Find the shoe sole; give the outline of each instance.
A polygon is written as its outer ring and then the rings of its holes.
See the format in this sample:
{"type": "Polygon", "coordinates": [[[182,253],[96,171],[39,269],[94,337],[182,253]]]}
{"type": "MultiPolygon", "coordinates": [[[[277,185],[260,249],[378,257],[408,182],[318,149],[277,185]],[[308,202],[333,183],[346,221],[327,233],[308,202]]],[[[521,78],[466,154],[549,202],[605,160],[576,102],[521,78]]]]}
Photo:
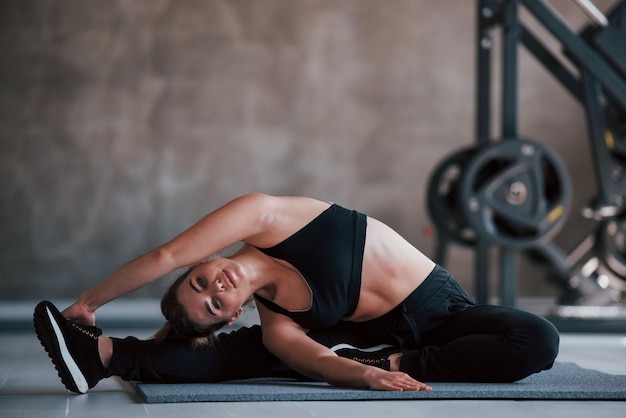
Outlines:
{"type": "Polygon", "coordinates": [[[342,349],[346,349],[357,350],[363,352],[375,352],[385,348],[390,348],[395,346],[387,344],[382,344],[371,347],[364,348],[360,348],[346,343],[340,343],[330,348],[331,351],[335,352],[342,349]]]}
{"type": "Polygon", "coordinates": [[[37,336],[40,342],[51,359],[55,367],[62,382],[68,390],[79,393],[84,393],[89,389],[87,381],[69,352],[64,336],[47,306],[43,314],[35,316],[34,324],[37,336]]]}

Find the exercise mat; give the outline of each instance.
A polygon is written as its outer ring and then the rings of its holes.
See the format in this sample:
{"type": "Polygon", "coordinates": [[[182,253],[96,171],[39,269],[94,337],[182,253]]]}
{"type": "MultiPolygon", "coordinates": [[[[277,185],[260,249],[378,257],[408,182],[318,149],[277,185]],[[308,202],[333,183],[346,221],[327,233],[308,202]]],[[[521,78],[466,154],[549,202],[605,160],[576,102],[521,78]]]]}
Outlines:
{"type": "Polygon", "coordinates": [[[428,383],[433,387],[431,392],[392,392],[342,388],[331,386],[325,383],[272,378],[239,380],[220,383],[186,384],[147,384],[134,382],[133,386],[146,403],[218,402],[305,401],[387,400],[430,399],[516,399],[571,400],[626,400],[626,375],[612,375],[589,369],[584,369],[573,363],[556,363],[551,370],[532,375],[520,381],[512,383],[428,383]]]}

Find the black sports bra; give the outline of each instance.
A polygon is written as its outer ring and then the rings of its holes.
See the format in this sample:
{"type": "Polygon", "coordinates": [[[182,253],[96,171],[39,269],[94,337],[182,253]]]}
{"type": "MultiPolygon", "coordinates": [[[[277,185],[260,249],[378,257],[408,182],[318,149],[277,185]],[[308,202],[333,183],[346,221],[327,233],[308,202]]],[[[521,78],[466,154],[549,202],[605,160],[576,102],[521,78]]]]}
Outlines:
{"type": "Polygon", "coordinates": [[[270,248],[258,248],[269,256],[287,261],[297,269],[312,290],[312,304],[309,310],[301,311],[291,311],[262,296],[255,295],[256,299],[272,311],[286,315],[305,328],[312,329],[329,327],[355,311],[359,299],[361,282],[361,274],[367,223],[367,219],[364,214],[333,204],[307,225],[282,242],[270,248]]]}

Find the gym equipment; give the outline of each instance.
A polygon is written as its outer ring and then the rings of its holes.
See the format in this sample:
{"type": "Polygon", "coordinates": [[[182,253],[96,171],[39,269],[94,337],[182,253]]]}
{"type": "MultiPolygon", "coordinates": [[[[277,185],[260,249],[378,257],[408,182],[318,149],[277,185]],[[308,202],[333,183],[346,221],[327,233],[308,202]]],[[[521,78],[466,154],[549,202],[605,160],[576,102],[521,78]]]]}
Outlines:
{"type": "Polygon", "coordinates": [[[447,241],[471,247],[475,252],[476,300],[487,304],[489,297],[490,246],[496,245],[499,251],[500,283],[500,304],[516,305],[517,259],[521,251],[534,252],[553,270],[566,290],[560,302],[575,305],[590,303],[610,303],[619,299],[614,290],[622,291],[626,275],[626,158],[626,7],[626,1],[619,1],[606,16],[588,0],[575,0],[592,21],[584,30],[576,34],[545,0],[477,0],[477,78],[475,146],[464,149],[448,158],[436,170],[429,184],[429,211],[439,232],[438,261],[443,260],[447,241]],[[567,217],[571,193],[568,175],[556,155],[540,144],[519,138],[517,126],[517,48],[521,43],[584,108],[588,127],[598,193],[582,211],[583,216],[599,222],[598,230],[580,243],[572,254],[568,254],[551,241],[567,217]],[[496,141],[491,134],[492,29],[501,29],[502,64],[500,133],[496,141]],[[521,5],[562,45],[563,57],[556,57],[518,18],[521,5]]]}
{"type": "MultiPolygon", "coordinates": [[[[558,155],[543,145],[529,140],[519,140],[491,144],[481,147],[467,147],[453,153],[441,162],[430,177],[428,184],[428,206],[429,214],[442,239],[438,243],[453,242],[462,246],[474,247],[479,238],[493,244],[523,248],[547,241],[557,233],[566,219],[571,193],[571,186],[567,172],[558,155]]],[[[436,259],[441,262],[445,256],[445,247],[438,246],[436,259]]]]}
{"type": "Polygon", "coordinates": [[[597,233],[597,255],[610,274],[606,274],[606,280],[605,284],[626,293],[626,217],[617,218],[606,220],[599,226],[597,233]]]}
{"type": "Polygon", "coordinates": [[[467,147],[448,156],[441,162],[432,174],[428,182],[428,199],[427,199],[429,214],[440,236],[437,242],[436,258],[440,263],[444,263],[445,253],[445,242],[452,241],[459,245],[473,247],[476,243],[476,234],[463,217],[460,205],[459,187],[461,177],[468,163],[477,150],[477,147],[467,147]]]}
{"type": "Polygon", "coordinates": [[[484,146],[471,159],[464,170],[460,186],[460,199],[465,218],[478,237],[492,244],[509,247],[522,248],[539,245],[552,239],[561,228],[566,220],[571,198],[571,186],[567,170],[558,155],[544,145],[525,139],[505,139],[500,142],[484,146]]]}
{"type": "Polygon", "coordinates": [[[551,241],[529,251],[531,255],[545,262],[550,270],[550,275],[555,281],[567,283],[567,288],[560,296],[557,305],[574,307],[585,306],[604,306],[621,301],[621,291],[611,286],[611,280],[620,280],[602,265],[596,250],[595,234],[590,234],[578,244],[574,250],[568,254],[551,241]]]}

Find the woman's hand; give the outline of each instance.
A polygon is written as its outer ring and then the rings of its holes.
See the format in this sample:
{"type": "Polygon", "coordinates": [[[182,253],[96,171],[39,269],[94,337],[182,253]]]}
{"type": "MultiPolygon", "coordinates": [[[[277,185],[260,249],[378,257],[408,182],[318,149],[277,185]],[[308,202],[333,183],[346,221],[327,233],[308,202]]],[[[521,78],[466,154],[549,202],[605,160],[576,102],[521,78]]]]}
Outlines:
{"type": "Polygon", "coordinates": [[[95,325],[95,311],[90,310],[87,306],[78,302],[76,302],[70,306],[63,311],[62,310],[62,314],[65,318],[69,319],[78,324],[85,325],[95,325]]]}
{"type": "Polygon", "coordinates": [[[404,372],[388,371],[371,366],[364,377],[370,388],[375,390],[396,391],[431,391],[431,387],[414,379],[404,372]]]}

